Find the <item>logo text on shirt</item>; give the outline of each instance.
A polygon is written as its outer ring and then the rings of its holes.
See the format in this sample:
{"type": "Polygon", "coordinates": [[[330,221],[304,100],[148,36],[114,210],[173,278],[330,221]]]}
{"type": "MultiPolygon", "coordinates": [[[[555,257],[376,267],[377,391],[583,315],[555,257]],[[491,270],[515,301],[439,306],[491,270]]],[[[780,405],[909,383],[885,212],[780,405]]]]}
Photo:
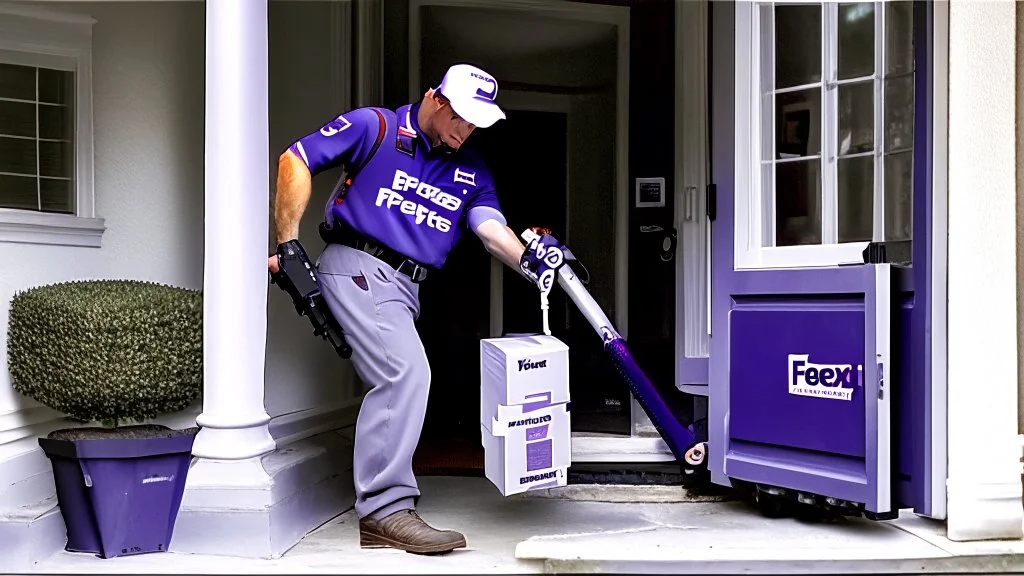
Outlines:
{"type": "Polygon", "coordinates": [[[342,114],[324,126],[320,129],[320,133],[325,137],[329,137],[347,129],[352,125],[342,114]]]}
{"type": "Polygon", "coordinates": [[[442,232],[448,232],[451,228],[451,220],[411,199],[407,199],[401,192],[412,191],[418,196],[428,200],[438,207],[451,211],[455,211],[461,206],[462,200],[414,177],[401,170],[396,170],[391,188],[381,187],[378,192],[376,203],[377,207],[386,206],[388,210],[396,206],[401,213],[415,217],[415,222],[418,226],[425,222],[428,227],[436,229],[442,232]]]}
{"type": "Polygon", "coordinates": [[[465,172],[456,167],[454,174],[454,182],[467,184],[475,187],[475,172],[465,172]]]}

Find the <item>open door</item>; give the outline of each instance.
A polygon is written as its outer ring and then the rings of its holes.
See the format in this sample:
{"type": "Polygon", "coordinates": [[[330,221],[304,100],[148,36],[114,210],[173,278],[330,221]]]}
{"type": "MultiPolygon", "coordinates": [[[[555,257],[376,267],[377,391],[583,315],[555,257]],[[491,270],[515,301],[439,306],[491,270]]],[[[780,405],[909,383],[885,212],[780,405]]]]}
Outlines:
{"type": "Polygon", "coordinates": [[[923,3],[713,3],[711,123],[712,161],[712,318],[709,372],[709,465],[713,483],[751,485],[769,501],[788,496],[798,501],[848,509],[876,519],[893,518],[900,508],[911,508],[923,515],[941,516],[944,494],[932,489],[944,450],[937,444],[938,402],[932,388],[929,318],[931,303],[932,226],[930,174],[930,7],[923,3]]]}
{"type": "MultiPolygon", "coordinates": [[[[723,471],[730,478],[758,484],[766,488],[785,488],[863,505],[871,513],[888,513],[893,508],[890,490],[891,405],[890,380],[891,364],[890,342],[892,267],[888,264],[869,264],[818,270],[734,273],[737,284],[730,292],[725,311],[727,340],[727,414],[728,446],[723,471]]],[[[716,349],[713,361],[721,364],[716,349]]]]}

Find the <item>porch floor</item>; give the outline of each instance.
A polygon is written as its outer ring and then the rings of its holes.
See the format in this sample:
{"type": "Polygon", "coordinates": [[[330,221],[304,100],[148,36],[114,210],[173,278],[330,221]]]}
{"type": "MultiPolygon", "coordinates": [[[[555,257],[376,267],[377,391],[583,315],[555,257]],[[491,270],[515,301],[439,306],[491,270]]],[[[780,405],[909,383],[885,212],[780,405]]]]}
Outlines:
{"type": "Polygon", "coordinates": [[[535,573],[539,572],[806,573],[952,572],[963,571],[1003,572],[1024,570],[1024,541],[959,543],[947,541],[942,524],[909,515],[893,522],[876,523],[856,518],[817,524],[790,519],[768,519],[740,502],[626,502],[585,501],[522,495],[504,498],[483,478],[422,477],[420,512],[434,526],[464,531],[470,548],[440,557],[423,557],[392,550],[361,550],[358,546],[358,522],[350,511],[317,528],[281,558],[269,560],[183,554],[172,552],[101,560],[91,555],[60,552],[34,566],[35,573],[471,573],[535,573]]]}

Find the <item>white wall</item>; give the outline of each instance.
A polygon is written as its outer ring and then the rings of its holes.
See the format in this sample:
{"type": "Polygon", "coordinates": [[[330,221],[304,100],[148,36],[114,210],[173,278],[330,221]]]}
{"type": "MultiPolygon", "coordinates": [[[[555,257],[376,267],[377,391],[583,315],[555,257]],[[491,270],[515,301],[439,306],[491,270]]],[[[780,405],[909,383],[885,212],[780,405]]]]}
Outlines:
{"type": "MultiPolygon", "coordinates": [[[[297,138],[315,130],[347,109],[350,101],[347,56],[351,40],[340,35],[339,27],[344,25],[348,3],[280,1],[270,3],[270,144],[271,180],[276,180],[278,155],[297,138]]],[[[297,315],[290,299],[275,285],[269,295],[267,359],[265,403],[270,416],[288,415],[287,419],[313,416],[303,412],[328,413],[352,404],[352,398],[360,393],[350,362],[341,360],[327,341],[314,337],[308,319],[297,315]]],[[[317,258],[324,248],[316,229],[322,220],[323,208],[337,180],[338,170],[315,177],[313,193],[301,223],[299,238],[311,259],[317,258]]],[[[268,238],[268,251],[276,243],[268,238]]],[[[274,434],[280,440],[281,431],[274,434]]]]}
{"type": "MultiPolygon", "coordinates": [[[[0,259],[10,263],[0,275],[0,509],[44,497],[52,488],[48,462],[38,449],[36,438],[66,423],[57,413],[13,392],[6,364],[6,331],[10,300],[15,291],[47,283],[90,278],[135,278],[200,289],[203,285],[204,227],[204,6],[203,2],[49,2],[46,7],[95,17],[93,65],[96,209],[108,226],[101,249],[0,243],[0,259]],[[24,482],[33,474],[40,482],[24,482]]],[[[332,59],[333,16],[327,2],[271,2],[270,35],[271,121],[269,158],[272,163],[271,178],[276,177],[276,157],[293,138],[318,128],[325,120],[339,113],[347,95],[347,68],[332,74],[332,67],[345,58],[332,59]]],[[[349,363],[339,360],[327,342],[313,338],[307,319],[299,317],[283,292],[273,285],[270,293],[265,402],[278,440],[290,440],[313,432],[309,426],[330,427],[331,411],[350,402],[355,389],[349,363]],[[312,414],[322,416],[320,423],[301,419],[312,414]]],[[[331,185],[330,175],[318,181],[300,234],[313,258],[322,250],[316,234],[317,216],[331,185]]],[[[173,426],[193,425],[202,401],[182,413],[157,420],[173,426]]],[[[244,126],[239,128],[239,138],[245,138],[244,126]]]]}
{"type": "MultiPolygon", "coordinates": [[[[6,333],[10,301],[15,291],[43,284],[87,278],[135,278],[191,288],[202,288],[203,244],[203,4],[194,3],[120,4],[74,3],[70,5],[54,4],[49,7],[92,15],[98,22],[94,28],[93,74],[96,212],[107,220],[102,249],[0,243],[0,259],[10,263],[0,277],[0,471],[0,506],[17,495],[8,489],[23,472],[5,464],[14,457],[37,448],[36,437],[63,423],[59,415],[14,392],[6,365],[6,333]]],[[[197,413],[198,404],[180,419],[186,422],[197,413]]]]}
{"type": "Polygon", "coordinates": [[[1016,136],[1015,132],[1016,88],[1016,7],[1011,3],[949,2],[948,229],[948,509],[947,536],[954,540],[1022,537],[1020,446],[1017,435],[1017,278],[1015,246],[1016,234],[1016,136]]]}
{"type": "MultiPolygon", "coordinates": [[[[1017,278],[1017,308],[1018,320],[1017,324],[1018,366],[1017,378],[1018,396],[1018,433],[1024,434],[1024,320],[1024,297],[1024,236],[1024,123],[1017,121],[1016,126],[1016,232],[1017,278]]],[[[1015,54],[1017,70],[1024,70],[1024,3],[1016,3],[1016,37],[1015,54]]],[[[1024,75],[1018,74],[1016,78],[1015,93],[1017,118],[1024,118],[1024,75]]]]}

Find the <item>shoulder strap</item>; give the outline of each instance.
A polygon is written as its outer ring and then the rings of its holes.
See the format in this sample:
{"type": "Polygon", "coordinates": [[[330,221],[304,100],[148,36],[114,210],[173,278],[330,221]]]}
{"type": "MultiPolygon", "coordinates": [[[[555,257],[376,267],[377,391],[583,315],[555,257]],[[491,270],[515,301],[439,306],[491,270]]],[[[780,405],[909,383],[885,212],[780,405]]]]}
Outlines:
{"type": "Polygon", "coordinates": [[[351,171],[347,170],[339,180],[331,196],[325,206],[324,213],[324,220],[330,228],[332,217],[331,219],[332,206],[343,202],[346,192],[359,172],[368,165],[376,153],[384,139],[387,127],[384,115],[377,108],[372,108],[377,115],[379,120],[379,128],[377,137],[369,153],[362,163],[354,167],[351,171]]]}
{"type": "Polygon", "coordinates": [[[377,114],[379,121],[379,130],[375,142],[363,163],[353,170],[347,180],[349,185],[358,172],[362,170],[372,159],[380,146],[386,134],[386,121],[384,115],[377,109],[373,107],[373,111],[377,114]]]}

